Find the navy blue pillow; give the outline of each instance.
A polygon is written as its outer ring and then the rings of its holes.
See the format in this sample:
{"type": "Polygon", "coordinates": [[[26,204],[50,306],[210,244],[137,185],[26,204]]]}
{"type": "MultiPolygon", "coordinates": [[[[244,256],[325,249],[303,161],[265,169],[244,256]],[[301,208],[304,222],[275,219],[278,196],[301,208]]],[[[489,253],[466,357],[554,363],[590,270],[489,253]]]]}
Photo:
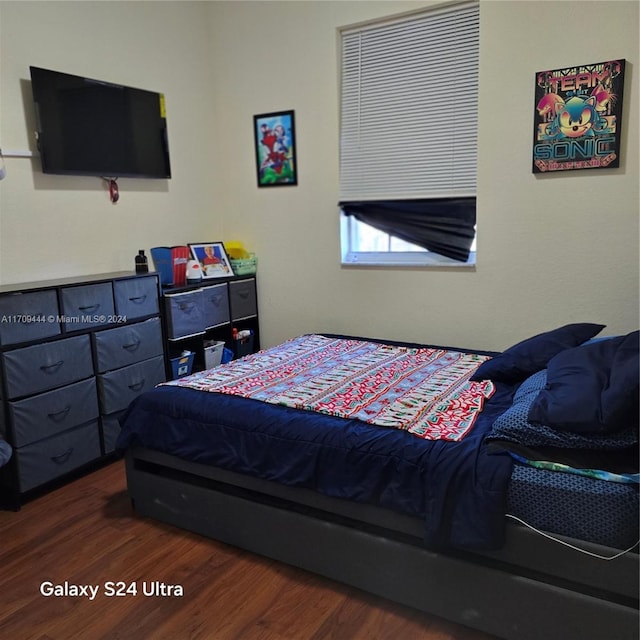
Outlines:
{"type": "Polygon", "coordinates": [[[522,381],[532,374],[545,368],[548,362],[559,353],[567,349],[580,345],[600,332],[606,325],[587,323],[577,323],[563,326],[554,330],[542,333],[514,345],[497,356],[483,363],[470,379],[476,381],[489,379],[495,381],[513,384],[522,381]]]}
{"type": "Polygon", "coordinates": [[[532,376],[529,380],[522,384],[515,394],[512,406],[496,419],[486,440],[513,443],[530,447],[553,447],[577,450],[590,450],[613,451],[638,445],[638,429],[631,429],[609,434],[588,434],[574,433],[541,424],[534,424],[529,421],[528,416],[532,405],[546,384],[547,371],[543,370],[532,376]]]}
{"type": "Polygon", "coordinates": [[[587,344],[561,352],[550,361],[547,368],[547,384],[539,393],[530,407],[528,419],[532,423],[542,424],[558,429],[581,434],[609,434],[632,428],[638,429],[639,417],[640,349],[640,332],[636,331],[627,335],[604,341],[587,344]]]}

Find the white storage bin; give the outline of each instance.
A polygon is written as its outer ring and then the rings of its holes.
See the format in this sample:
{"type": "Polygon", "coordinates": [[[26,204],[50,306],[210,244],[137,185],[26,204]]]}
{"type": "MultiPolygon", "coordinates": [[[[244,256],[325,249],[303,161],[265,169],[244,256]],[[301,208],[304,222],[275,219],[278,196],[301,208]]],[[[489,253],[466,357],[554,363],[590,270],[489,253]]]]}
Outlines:
{"type": "Polygon", "coordinates": [[[205,369],[210,369],[216,367],[220,365],[223,353],[224,345],[225,343],[221,341],[218,341],[213,344],[204,348],[205,369]]]}

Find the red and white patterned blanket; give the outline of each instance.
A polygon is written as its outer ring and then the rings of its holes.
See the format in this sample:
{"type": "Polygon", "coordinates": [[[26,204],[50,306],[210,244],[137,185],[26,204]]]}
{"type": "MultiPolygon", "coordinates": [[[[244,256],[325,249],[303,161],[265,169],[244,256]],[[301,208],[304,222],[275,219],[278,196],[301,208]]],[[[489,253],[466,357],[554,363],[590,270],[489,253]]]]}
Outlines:
{"type": "Polygon", "coordinates": [[[348,418],[355,418],[371,424],[405,430],[423,439],[459,441],[470,430],[486,399],[492,395],[494,387],[490,381],[470,382],[469,377],[488,356],[431,348],[410,348],[350,339],[331,338],[319,335],[304,335],[277,346],[216,368],[166,383],[205,391],[237,395],[266,402],[348,418]]]}

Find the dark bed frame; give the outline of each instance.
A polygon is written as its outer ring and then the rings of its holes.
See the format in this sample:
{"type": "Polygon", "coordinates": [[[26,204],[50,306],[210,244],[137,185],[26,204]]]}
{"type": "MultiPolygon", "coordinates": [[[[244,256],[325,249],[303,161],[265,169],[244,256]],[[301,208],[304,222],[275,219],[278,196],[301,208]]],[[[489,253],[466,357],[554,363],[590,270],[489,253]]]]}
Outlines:
{"type": "MultiPolygon", "coordinates": [[[[196,463],[146,449],[133,449],[126,453],[128,491],[137,513],[299,567],[400,603],[509,640],[637,640],[639,636],[639,566],[637,550],[610,561],[601,560],[567,548],[517,524],[508,524],[505,548],[495,552],[434,551],[426,548],[422,542],[423,522],[379,507],[353,503],[196,463]]],[[[617,550],[565,538],[563,540],[603,556],[614,556],[617,550]]]]}

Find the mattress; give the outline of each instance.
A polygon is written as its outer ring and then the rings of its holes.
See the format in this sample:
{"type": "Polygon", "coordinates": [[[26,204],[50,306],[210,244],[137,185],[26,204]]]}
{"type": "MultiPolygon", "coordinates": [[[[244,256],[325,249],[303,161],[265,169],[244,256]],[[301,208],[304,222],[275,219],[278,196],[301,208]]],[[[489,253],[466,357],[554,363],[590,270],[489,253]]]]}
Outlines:
{"type": "Polygon", "coordinates": [[[639,518],[638,485],[611,482],[573,474],[535,468],[515,463],[508,488],[507,513],[513,515],[536,529],[591,542],[618,549],[628,549],[638,542],[638,524],[639,518]]]}

